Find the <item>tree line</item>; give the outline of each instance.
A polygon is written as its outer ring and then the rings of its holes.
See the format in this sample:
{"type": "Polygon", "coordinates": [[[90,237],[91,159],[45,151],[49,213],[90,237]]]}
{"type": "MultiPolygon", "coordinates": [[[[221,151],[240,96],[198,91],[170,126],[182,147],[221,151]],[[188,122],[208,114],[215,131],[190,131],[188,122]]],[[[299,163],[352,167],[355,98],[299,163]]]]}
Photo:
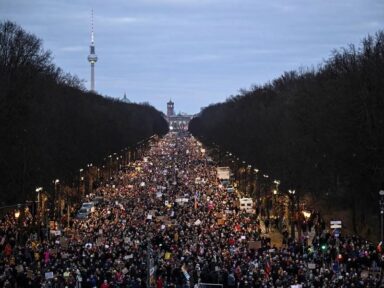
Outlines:
{"type": "Polygon", "coordinates": [[[168,131],[168,126],[162,114],[154,108],[148,105],[129,104],[86,91],[82,82],[76,77],[64,72],[54,64],[50,51],[44,50],[42,40],[24,30],[12,21],[0,22],[0,154],[0,206],[7,204],[35,198],[35,186],[52,187],[52,179],[65,179],[69,184],[78,173],[80,168],[91,162],[96,163],[109,154],[134,144],[155,134],[162,135],[168,131]]]}
{"type": "Polygon", "coordinates": [[[335,207],[352,209],[353,230],[358,230],[358,223],[362,224],[367,223],[369,215],[379,214],[378,193],[383,187],[384,169],[384,32],[380,31],[373,36],[366,37],[358,48],[352,45],[340,50],[335,50],[330,58],[322,63],[318,68],[287,72],[269,83],[246,90],[241,90],[239,94],[231,97],[225,102],[209,106],[190,122],[189,130],[208,145],[214,143],[238,155],[244,160],[280,179],[282,189],[296,189],[301,195],[308,194],[318,199],[326,198],[329,203],[335,203],[335,207]]]}

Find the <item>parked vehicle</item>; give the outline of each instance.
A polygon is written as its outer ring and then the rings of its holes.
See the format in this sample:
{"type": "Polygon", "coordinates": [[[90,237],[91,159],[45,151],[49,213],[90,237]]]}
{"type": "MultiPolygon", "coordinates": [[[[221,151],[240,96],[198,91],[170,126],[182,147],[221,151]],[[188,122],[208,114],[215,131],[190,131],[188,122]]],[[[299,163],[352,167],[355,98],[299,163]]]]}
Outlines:
{"type": "Polygon", "coordinates": [[[253,206],[253,202],[252,198],[240,198],[239,201],[240,210],[244,210],[248,213],[255,213],[255,210],[253,206]]]}
{"type": "Polygon", "coordinates": [[[221,180],[229,180],[230,178],[230,176],[231,172],[229,167],[217,167],[217,177],[221,180]]]}
{"type": "Polygon", "coordinates": [[[104,198],[100,196],[95,196],[97,197],[93,198],[91,202],[95,204],[93,205],[97,205],[103,202],[104,200],[104,198]]]}
{"type": "Polygon", "coordinates": [[[79,209],[78,213],[77,213],[75,218],[78,219],[84,219],[88,218],[88,217],[91,213],[90,209],[86,208],[83,208],[83,207],[79,209]]]}
{"type": "Polygon", "coordinates": [[[222,184],[225,188],[226,187],[230,185],[230,181],[227,179],[219,181],[221,182],[221,186],[222,184]]]}
{"type": "Polygon", "coordinates": [[[87,202],[83,203],[81,208],[85,208],[90,209],[90,211],[92,214],[95,210],[95,204],[92,202],[87,202]]]}

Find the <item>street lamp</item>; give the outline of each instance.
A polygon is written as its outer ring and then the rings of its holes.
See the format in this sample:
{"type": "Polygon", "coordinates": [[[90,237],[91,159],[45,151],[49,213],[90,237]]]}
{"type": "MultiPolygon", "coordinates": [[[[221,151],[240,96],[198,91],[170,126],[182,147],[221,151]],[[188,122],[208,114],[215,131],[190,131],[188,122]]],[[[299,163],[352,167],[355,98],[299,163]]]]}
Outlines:
{"type": "Polygon", "coordinates": [[[36,214],[40,217],[40,212],[41,206],[40,208],[41,203],[40,205],[41,200],[40,193],[42,192],[43,188],[41,187],[37,187],[35,190],[37,194],[37,209],[36,213],[37,212],[36,214]]]}
{"type": "MultiPolygon", "coordinates": [[[[262,203],[266,204],[266,201],[265,201],[267,194],[266,196],[266,192],[267,180],[265,180],[269,178],[269,175],[265,174],[263,174],[264,179],[261,179],[260,184],[260,191],[259,195],[260,193],[260,198],[264,199],[261,201],[263,201],[262,203]]],[[[267,209],[265,210],[268,210],[267,205],[265,205],[267,209]]]]}
{"type": "MultiPolygon", "coordinates": [[[[59,179],[57,179],[53,181],[54,185],[54,220],[56,220],[58,215],[57,210],[57,197],[58,191],[57,186],[59,183],[60,182],[59,179]]],[[[60,204],[60,198],[59,200],[59,206],[60,204]]]]}
{"type": "Polygon", "coordinates": [[[260,197],[261,196],[257,194],[258,177],[258,175],[259,169],[255,168],[253,170],[255,174],[253,190],[253,195],[256,199],[256,203],[258,203],[260,197]]]}
{"type": "Polygon", "coordinates": [[[276,178],[273,182],[275,185],[276,186],[274,190],[273,191],[275,203],[275,207],[276,205],[276,195],[278,194],[279,188],[280,180],[276,180],[276,178]]]}
{"type": "Polygon", "coordinates": [[[379,202],[380,208],[380,226],[381,236],[380,241],[383,241],[383,225],[384,209],[384,190],[380,190],[379,193],[380,198],[379,202]]]}
{"type": "Polygon", "coordinates": [[[18,220],[20,216],[20,210],[21,204],[17,204],[17,209],[15,211],[14,216],[16,220],[18,220]]]}
{"type": "Polygon", "coordinates": [[[273,199],[273,209],[275,213],[276,216],[277,214],[277,197],[278,191],[277,189],[273,189],[273,196],[274,194],[273,199]]]}
{"type": "Polygon", "coordinates": [[[294,240],[295,238],[295,233],[294,220],[294,204],[295,190],[288,190],[289,196],[290,194],[291,206],[291,236],[294,240]]]}
{"type": "Polygon", "coordinates": [[[251,190],[253,182],[252,179],[252,165],[248,165],[246,171],[246,186],[245,188],[246,194],[248,197],[251,196],[252,192],[251,190]]]}
{"type": "Polygon", "coordinates": [[[82,173],[84,170],[85,169],[81,168],[79,170],[78,190],[78,196],[81,195],[80,197],[84,196],[83,195],[83,191],[84,192],[81,186],[82,186],[82,182],[81,184],[82,179],[84,179],[84,177],[82,177],[82,173]]]}
{"type": "MultiPolygon", "coordinates": [[[[16,220],[17,229],[19,230],[21,225],[20,224],[21,206],[21,204],[17,204],[17,208],[14,213],[14,216],[16,220]]],[[[21,232],[20,230],[18,234],[17,233],[17,237],[16,239],[18,244],[20,241],[20,236],[21,232]]]]}
{"type": "Polygon", "coordinates": [[[92,192],[91,182],[92,184],[93,182],[93,174],[94,168],[93,170],[93,165],[94,164],[90,163],[88,164],[87,165],[87,173],[85,174],[86,178],[86,182],[84,184],[84,190],[87,194],[91,192],[92,192]]]}
{"type": "Polygon", "coordinates": [[[109,162],[109,181],[111,177],[111,175],[112,171],[111,173],[112,165],[112,155],[109,155],[108,157],[110,161],[109,162]]]}

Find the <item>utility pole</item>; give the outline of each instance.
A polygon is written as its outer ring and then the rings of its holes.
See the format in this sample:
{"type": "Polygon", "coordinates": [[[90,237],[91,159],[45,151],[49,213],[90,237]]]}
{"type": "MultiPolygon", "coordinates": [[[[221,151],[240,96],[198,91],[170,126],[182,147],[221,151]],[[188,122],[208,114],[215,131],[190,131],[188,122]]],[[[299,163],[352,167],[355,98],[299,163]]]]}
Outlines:
{"type": "Polygon", "coordinates": [[[380,190],[379,193],[380,198],[379,202],[380,208],[380,233],[381,231],[380,237],[380,241],[383,241],[383,228],[384,222],[383,224],[384,210],[384,190],[380,190]]]}
{"type": "Polygon", "coordinates": [[[291,236],[294,240],[295,238],[295,234],[294,219],[294,215],[295,197],[295,190],[288,190],[289,196],[290,196],[291,208],[291,215],[290,219],[291,225],[291,236]]]}

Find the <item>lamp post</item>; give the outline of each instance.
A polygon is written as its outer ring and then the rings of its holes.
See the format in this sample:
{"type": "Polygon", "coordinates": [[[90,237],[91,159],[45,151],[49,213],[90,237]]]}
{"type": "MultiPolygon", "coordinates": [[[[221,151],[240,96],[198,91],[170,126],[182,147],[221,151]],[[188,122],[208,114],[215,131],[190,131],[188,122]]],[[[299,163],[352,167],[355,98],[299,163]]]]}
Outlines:
{"type": "Polygon", "coordinates": [[[252,170],[252,166],[250,165],[247,166],[246,175],[246,188],[245,190],[247,197],[250,197],[251,193],[251,180],[252,170]]]}
{"type": "MultiPolygon", "coordinates": [[[[54,219],[56,222],[58,214],[61,214],[60,213],[60,210],[59,213],[58,213],[57,208],[57,198],[59,197],[57,197],[59,193],[58,194],[58,189],[57,187],[59,183],[59,179],[57,179],[53,181],[54,187],[54,219]]],[[[60,196],[59,199],[59,207],[61,203],[60,202],[60,196]]]]}
{"type": "Polygon", "coordinates": [[[112,179],[111,178],[112,172],[111,173],[112,166],[111,168],[112,164],[112,155],[110,155],[108,156],[109,160],[109,175],[108,180],[112,179]]]}
{"type": "Polygon", "coordinates": [[[115,154],[114,152],[111,161],[112,159],[112,174],[114,174],[118,169],[118,164],[119,166],[118,159],[116,151],[115,154]]]}
{"type": "Polygon", "coordinates": [[[78,189],[78,197],[80,194],[81,199],[83,195],[83,193],[84,192],[80,191],[82,178],[83,178],[82,176],[83,168],[80,168],[79,170],[79,174],[78,189]]]}
{"type": "Polygon", "coordinates": [[[67,226],[68,230],[70,226],[70,214],[71,206],[70,202],[69,191],[67,190],[66,194],[67,210],[67,226]]]}
{"type": "Polygon", "coordinates": [[[277,210],[278,212],[277,205],[277,195],[278,191],[279,190],[275,189],[273,191],[273,208],[274,214],[276,217],[278,213],[277,210]]]}
{"type": "Polygon", "coordinates": [[[117,167],[116,169],[118,173],[121,169],[122,165],[121,163],[122,161],[121,162],[122,156],[120,155],[119,154],[116,158],[117,163],[117,167]]]}
{"type": "Polygon", "coordinates": [[[241,189],[244,194],[246,194],[246,162],[244,161],[242,161],[241,168],[240,167],[241,175],[240,173],[241,177],[241,189]]]}
{"type": "Polygon", "coordinates": [[[295,194],[295,190],[288,190],[289,196],[290,194],[291,206],[291,218],[290,216],[291,224],[291,236],[294,240],[295,239],[295,235],[294,218],[294,202],[295,194]]]}
{"type": "Polygon", "coordinates": [[[18,220],[20,216],[20,210],[21,204],[17,204],[17,209],[15,211],[14,216],[17,221],[18,221],[18,220]]]}
{"type": "Polygon", "coordinates": [[[384,207],[384,190],[380,190],[379,193],[380,198],[379,202],[380,208],[380,230],[381,232],[380,241],[383,241],[383,227],[384,207]]]}
{"type": "Polygon", "coordinates": [[[85,175],[86,179],[85,183],[84,187],[85,185],[86,194],[92,193],[93,175],[93,165],[94,164],[90,163],[88,164],[87,165],[87,173],[85,175]]]}
{"type": "Polygon", "coordinates": [[[16,220],[18,232],[17,233],[17,243],[20,243],[20,232],[21,234],[20,228],[20,224],[21,204],[17,204],[17,209],[15,211],[14,216],[16,220]]]}
{"type": "Polygon", "coordinates": [[[258,181],[258,175],[259,169],[255,168],[253,169],[255,177],[254,180],[253,195],[256,199],[256,203],[259,203],[260,196],[257,192],[258,188],[257,190],[259,184],[258,181]]]}
{"type": "Polygon", "coordinates": [[[43,188],[41,187],[37,187],[35,191],[36,191],[37,195],[37,209],[36,214],[38,215],[38,219],[40,219],[41,203],[41,197],[40,193],[42,192],[43,188]]]}
{"type": "Polygon", "coordinates": [[[268,182],[269,175],[265,174],[263,174],[263,180],[261,184],[261,187],[262,201],[264,208],[264,210],[267,214],[269,219],[268,205],[266,189],[268,182]]]}
{"type": "Polygon", "coordinates": [[[273,191],[274,198],[273,205],[273,209],[275,212],[276,217],[278,213],[277,212],[278,210],[277,203],[278,205],[277,201],[277,197],[279,189],[280,181],[281,180],[274,180],[273,182],[275,185],[275,189],[273,191]]]}

